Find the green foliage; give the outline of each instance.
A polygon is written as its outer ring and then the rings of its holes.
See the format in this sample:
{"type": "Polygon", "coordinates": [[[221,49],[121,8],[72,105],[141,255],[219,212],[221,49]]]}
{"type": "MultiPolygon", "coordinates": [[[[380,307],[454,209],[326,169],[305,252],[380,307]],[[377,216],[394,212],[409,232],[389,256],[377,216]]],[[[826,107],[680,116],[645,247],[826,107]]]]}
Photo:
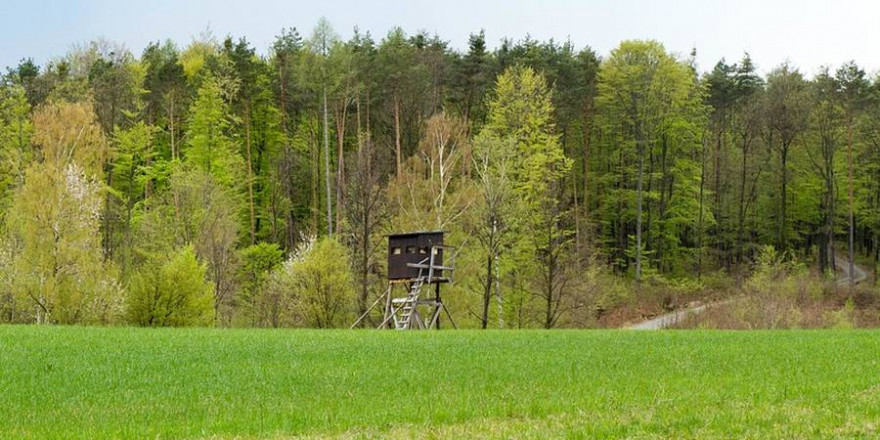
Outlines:
{"type": "Polygon", "coordinates": [[[789,252],[781,253],[772,245],[762,246],[757,255],[752,280],[757,282],[768,281],[784,278],[790,275],[794,275],[805,271],[805,267],[789,252]]]}
{"type": "Polygon", "coordinates": [[[88,102],[71,103],[59,101],[38,108],[32,116],[34,127],[33,142],[36,146],[41,162],[47,166],[59,170],[74,162],[84,173],[99,180],[103,177],[104,167],[109,153],[107,141],[99,125],[94,112],[88,102]]]}
{"type": "MultiPolygon", "coordinates": [[[[491,227],[499,221],[517,225],[511,249],[513,264],[500,263],[500,268],[510,267],[511,286],[515,286],[507,299],[518,325],[524,325],[523,313],[535,306],[534,301],[540,298],[545,305],[544,327],[553,327],[566,307],[562,304],[565,296],[565,274],[561,269],[569,268],[571,233],[564,222],[567,215],[559,197],[561,181],[571,169],[571,162],[563,150],[555,130],[551,92],[544,77],[529,67],[510,67],[496,79],[494,98],[488,104],[488,120],[480,135],[484,148],[481,152],[483,163],[480,173],[484,180],[483,191],[499,191],[497,183],[486,182],[498,178],[500,165],[508,175],[503,182],[512,186],[514,197],[507,198],[503,203],[517,205],[515,216],[522,216],[521,221],[488,217],[491,227]],[[511,157],[497,149],[508,145],[514,147],[511,157]]],[[[500,207],[496,207],[494,216],[498,216],[500,207]]],[[[495,249],[490,255],[499,255],[495,249]]]]}
{"type": "Polygon", "coordinates": [[[495,95],[488,105],[489,115],[484,130],[488,135],[500,138],[511,137],[516,148],[516,160],[511,170],[511,181],[528,204],[538,204],[545,197],[553,182],[566,174],[571,169],[571,162],[564,154],[554,130],[553,109],[550,90],[543,75],[528,67],[511,67],[496,78],[495,95]]]}
{"type": "Polygon", "coordinates": [[[241,292],[239,300],[243,308],[242,312],[249,315],[249,324],[254,324],[260,321],[259,307],[259,303],[265,295],[263,291],[268,277],[283,261],[283,252],[277,244],[259,243],[241,250],[239,274],[241,286],[241,292]]]}
{"type": "Polygon", "coordinates": [[[315,241],[285,263],[281,268],[289,278],[290,293],[296,300],[294,304],[295,312],[307,327],[328,328],[346,326],[353,317],[354,303],[354,285],[350,270],[350,265],[345,247],[333,238],[323,238],[315,241]]]}
{"type": "Polygon", "coordinates": [[[0,223],[2,223],[4,216],[8,209],[12,194],[14,189],[22,185],[24,178],[23,173],[33,156],[30,140],[33,133],[33,125],[29,117],[30,107],[25,94],[25,89],[19,86],[0,87],[0,223]]]}
{"type": "Polygon", "coordinates": [[[239,153],[238,145],[229,135],[232,123],[228,106],[223,97],[220,85],[216,79],[209,77],[204,82],[192,107],[192,111],[188,126],[188,149],[184,150],[185,161],[195,168],[209,174],[221,185],[232,188],[240,187],[244,173],[244,163],[239,153]]]}
{"type": "Polygon", "coordinates": [[[143,265],[133,276],[128,287],[127,312],[129,321],[138,325],[150,327],[165,327],[208,326],[214,323],[214,314],[212,285],[206,278],[206,265],[199,263],[192,246],[186,246],[174,252],[166,259],[150,261],[143,265]]]}
{"type": "Polygon", "coordinates": [[[407,162],[401,172],[401,177],[389,183],[388,196],[393,201],[397,211],[394,222],[397,228],[408,230],[441,230],[458,229],[462,215],[469,210],[474,198],[474,188],[470,179],[466,176],[471,164],[465,162],[464,158],[471,156],[470,145],[465,133],[465,124],[460,120],[442,113],[426,121],[425,136],[420,143],[418,153],[407,162]]]}
{"type": "Polygon", "coordinates": [[[346,326],[354,317],[355,303],[355,291],[346,248],[335,239],[328,238],[303,237],[299,246],[286,261],[272,269],[252,299],[251,304],[255,325],[274,327],[289,326],[327,328],[346,326]]]}
{"type": "Polygon", "coordinates": [[[605,240],[621,268],[628,267],[627,256],[639,261],[643,254],[660,269],[669,271],[687,261],[690,253],[680,249],[683,243],[699,243],[702,233],[714,223],[703,194],[702,187],[703,178],[701,158],[695,154],[703,140],[706,109],[702,102],[703,91],[691,67],[667,53],[662,45],[654,41],[625,41],[603,62],[599,71],[597,104],[597,124],[600,129],[601,158],[610,165],[598,178],[598,191],[608,191],[598,202],[598,214],[605,240]],[[632,238],[641,239],[641,248],[633,247],[632,238]]]}
{"type": "Polygon", "coordinates": [[[19,319],[27,318],[42,323],[69,323],[114,322],[119,314],[120,293],[115,281],[113,267],[103,261],[98,231],[100,201],[97,183],[73,163],[65,169],[57,170],[38,165],[30,166],[25,175],[26,183],[16,195],[9,218],[14,247],[12,263],[11,288],[19,296],[19,319]]]}
{"type": "Polygon", "coordinates": [[[797,328],[803,326],[804,315],[798,306],[807,300],[820,298],[822,294],[822,284],[813,279],[804,265],[789,252],[780,253],[772,246],[766,246],[759,252],[753,275],[746,283],[745,290],[750,297],[746,305],[738,311],[739,319],[757,328],[797,328]]]}
{"type": "Polygon", "coordinates": [[[32,163],[23,170],[23,184],[16,192],[9,214],[10,286],[17,298],[17,320],[45,323],[110,323],[116,321],[120,313],[121,294],[115,279],[115,268],[103,259],[99,230],[101,193],[97,175],[105,143],[90,108],[77,104],[61,104],[43,108],[35,118],[35,140],[39,142],[42,161],[32,163]]]}
{"type": "Polygon", "coordinates": [[[121,244],[117,255],[123,270],[123,277],[133,260],[134,237],[132,233],[132,220],[139,214],[135,211],[142,205],[145,198],[147,188],[151,181],[148,171],[148,165],[156,158],[155,137],[157,129],[142,122],[138,123],[128,129],[116,131],[113,140],[113,159],[112,171],[115,178],[112,185],[108,189],[120,203],[117,214],[121,220],[122,226],[120,233],[121,237],[112,237],[113,241],[121,244]]]}
{"type": "Polygon", "coordinates": [[[217,44],[213,36],[208,33],[203,33],[198,40],[194,40],[180,55],[179,63],[188,79],[193,80],[203,73],[206,63],[217,53],[217,44]]]}
{"type": "Polygon", "coordinates": [[[171,176],[169,189],[160,197],[155,197],[152,202],[135,221],[138,239],[136,245],[138,253],[148,258],[156,257],[183,246],[192,245],[198,258],[208,265],[208,277],[214,285],[214,304],[218,320],[227,324],[231,318],[234,305],[235,279],[238,264],[236,248],[239,239],[240,197],[230,189],[219,184],[209,175],[201,171],[180,169],[171,176]]]}
{"type": "MultiPolygon", "coordinates": [[[[458,52],[437,35],[394,28],[379,40],[357,31],[344,42],[323,18],[305,41],[295,29],[283,30],[265,58],[245,37],[216,38],[208,31],[180,50],[172,41],[152,43],[137,58],[120,45],[100,39],[78,46],[42,67],[27,59],[0,77],[0,283],[0,320],[23,322],[46,318],[35,302],[62,300],[66,312],[52,311],[53,322],[112,322],[122,306],[119,285],[177,250],[191,245],[212,286],[214,311],[218,325],[294,326],[339,325],[348,318],[328,319],[314,310],[336,308],[296,293],[297,276],[276,266],[282,255],[296,255],[306,237],[334,234],[350,253],[358,285],[354,300],[362,310],[383,290],[384,233],[420,229],[446,229],[461,263],[455,282],[443,292],[461,326],[535,327],[603,325],[603,310],[660,296],[708,290],[707,275],[726,287],[743,278],[768,244],[805,267],[776,276],[764,261],[746,286],[757,294],[784,293],[793,308],[815,293],[805,269],[814,259],[829,277],[851,238],[861,260],[880,254],[880,83],[853,62],[807,77],[786,63],[761,76],[747,54],[735,65],[720,60],[709,73],[699,73],[693,57],[673,55],[657,41],[624,41],[606,56],[568,42],[505,39],[491,51],[482,32],[471,36],[467,52],[458,52]],[[635,274],[646,286],[630,287],[625,274],[635,274]],[[50,264],[55,251],[62,266],[50,264]]],[[[806,317],[796,322],[814,326],[818,320],[806,317]]]]}

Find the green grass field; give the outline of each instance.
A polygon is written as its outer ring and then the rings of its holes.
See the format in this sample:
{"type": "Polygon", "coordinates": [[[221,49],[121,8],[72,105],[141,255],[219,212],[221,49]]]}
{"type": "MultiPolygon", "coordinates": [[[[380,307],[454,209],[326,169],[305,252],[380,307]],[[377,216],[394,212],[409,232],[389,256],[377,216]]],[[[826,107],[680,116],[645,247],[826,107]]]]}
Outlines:
{"type": "Polygon", "coordinates": [[[408,333],[361,331],[131,329],[0,326],[0,438],[121,439],[347,437],[352,438],[880,438],[880,331],[637,332],[633,331],[463,331],[408,333]]]}

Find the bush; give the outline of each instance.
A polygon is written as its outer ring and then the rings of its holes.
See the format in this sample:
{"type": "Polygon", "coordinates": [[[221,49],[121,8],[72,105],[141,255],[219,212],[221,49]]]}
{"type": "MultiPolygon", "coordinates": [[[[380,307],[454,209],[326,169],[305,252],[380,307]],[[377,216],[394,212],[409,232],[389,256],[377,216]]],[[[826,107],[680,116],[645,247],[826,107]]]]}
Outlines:
{"type": "Polygon", "coordinates": [[[154,327],[175,326],[212,326],[215,316],[212,285],[205,279],[206,266],[199,263],[191,246],[187,246],[177,251],[166,261],[148,263],[133,276],[129,288],[128,314],[130,321],[138,325],[154,327]]]}
{"type": "Polygon", "coordinates": [[[811,277],[806,266],[789,254],[781,254],[772,246],[764,246],[758,255],[754,272],[746,284],[747,293],[759,296],[763,295],[803,302],[808,299],[816,299],[821,298],[823,284],[811,277]]]}
{"type": "Polygon", "coordinates": [[[854,328],[854,320],[855,305],[852,299],[848,299],[845,303],[844,307],[838,310],[826,312],[824,317],[827,327],[837,329],[850,329],[854,328]]]}
{"type": "Polygon", "coordinates": [[[329,237],[318,239],[311,237],[290,258],[269,277],[262,303],[270,313],[269,320],[273,326],[287,323],[309,327],[326,328],[345,326],[354,316],[353,312],[355,295],[348,257],[345,247],[335,239],[329,237]]]}
{"type": "Polygon", "coordinates": [[[277,244],[259,243],[250,246],[240,251],[240,259],[241,263],[238,276],[241,288],[236,304],[240,308],[242,317],[248,319],[244,324],[253,326],[257,325],[266,326],[265,312],[263,308],[266,297],[264,290],[268,284],[267,279],[273,271],[277,267],[283,262],[283,252],[277,244]]]}

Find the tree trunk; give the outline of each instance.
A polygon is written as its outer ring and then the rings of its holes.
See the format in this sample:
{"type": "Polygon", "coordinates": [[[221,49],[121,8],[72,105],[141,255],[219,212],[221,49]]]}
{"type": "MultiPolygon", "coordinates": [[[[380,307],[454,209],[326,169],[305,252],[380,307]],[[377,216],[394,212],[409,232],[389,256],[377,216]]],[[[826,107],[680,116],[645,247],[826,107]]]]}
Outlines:
{"type": "MultiPolygon", "coordinates": [[[[104,244],[104,259],[106,260],[111,259],[113,255],[112,236],[112,226],[110,208],[111,210],[111,193],[108,191],[105,197],[104,228],[104,235],[105,239],[104,244]]],[[[112,189],[113,179],[113,166],[112,161],[108,161],[107,166],[108,171],[107,176],[107,187],[112,189]]]]}
{"type": "MultiPolygon", "coordinates": [[[[280,116],[280,124],[282,132],[284,136],[284,156],[282,168],[282,181],[285,194],[291,202],[293,199],[292,185],[290,185],[290,179],[292,164],[290,157],[290,151],[289,140],[290,136],[286,122],[286,106],[285,77],[284,72],[285,58],[283,54],[279,60],[279,94],[280,116]]],[[[293,249],[295,246],[295,215],[291,206],[286,211],[285,244],[287,249],[293,249]]]]}
{"type": "Polygon", "coordinates": [[[400,107],[399,98],[395,95],[393,99],[393,113],[394,119],[395,141],[396,176],[399,180],[401,177],[402,166],[401,147],[401,138],[400,115],[400,107]]]}
{"type": "Polygon", "coordinates": [[[125,236],[125,254],[123,258],[121,270],[123,279],[126,279],[126,275],[128,271],[128,265],[131,259],[132,238],[131,229],[131,222],[134,203],[133,202],[134,192],[133,192],[135,180],[135,167],[133,162],[129,170],[128,183],[128,191],[126,203],[125,236]]]}
{"type": "Polygon", "coordinates": [[[824,269],[833,271],[835,270],[836,260],[836,250],[834,238],[834,230],[835,226],[834,221],[836,213],[836,204],[834,190],[833,161],[829,164],[830,168],[827,171],[829,175],[827,179],[828,202],[827,235],[827,242],[828,248],[827,255],[827,259],[824,265],[828,267],[824,269]]]}
{"type": "Polygon", "coordinates": [[[285,120],[286,114],[286,106],[284,66],[285,62],[285,57],[282,56],[279,60],[279,89],[280,111],[280,122],[282,133],[286,136],[288,135],[287,128],[285,120]]]}
{"type": "MultiPolygon", "coordinates": [[[[628,237],[629,239],[628,228],[624,217],[625,205],[625,200],[622,198],[618,198],[616,206],[617,209],[615,217],[617,223],[616,226],[618,261],[625,262],[624,268],[628,269],[629,265],[629,260],[626,251],[628,247],[628,237]]],[[[621,170],[620,177],[616,183],[618,191],[624,191],[627,186],[627,175],[624,166],[625,161],[622,152],[618,151],[617,160],[617,167],[621,170]]],[[[608,169],[612,169],[611,163],[608,169]]]]}
{"type": "Polygon", "coordinates": [[[326,201],[327,205],[327,229],[329,237],[333,235],[333,225],[332,202],[330,178],[329,136],[328,113],[327,94],[325,86],[323,93],[323,139],[324,153],[326,201]]]}
{"type": "MultiPolygon", "coordinates": [[[[484,287],[483,304],[481,323],[481,328],[485,330],[488,325],[488,319],[489,307],[493,285],[493,268],[494,256],[492,255],[493,251],[491,251],[487,254],[486,273],[486,282],[484,287]]],[[[492,247],[492,241],[490,238],[490,250],[492,247]]]]}
{"type": "Polygon", "coordinates": [[[787,234],[786,227],[787,205],[787,167],[788,145],[784,144],[782,147],[781,156],[782,169],[781,202],[781,217],[778,241],[779,239],[779,249],[783,251],[787,250],[787,240],[786,238],[787,234]]]}
{"type": "Polygon", "coordinates": [[[337,233],[341,220],[344,195],[343,190],[345,186],[344,179],[345,172],[344,151],[344,140],[347,112],[347,98],[342,98],[340,105],[341,109],[337,108],[336,117],[337,139],[337,165],[336,188],[336,223],[337,233]]]}
{"type": "Polygon", "coordinates": [[[584,111],[585,115],[584,120],[583,134],[584,138],[583,151],[583,167],[582,171],[583,175],[582,191],[582,203],[585,217],[589,217],[589,210],[590,208],[588,204],[589,184],[589,165],[591,149],[591,139],[592,105],[588,103],[584,111]]]}
{"type": "Polygon", "coordinates": [[[499,329],[503,329],[505,326],[504,321],[504,317],[503,300],[500,288],[499,276],[498,261],[498,253],[496,250],[493,257],[494,259],[494,280],[496,281],[494,284],[497,305],[498,307],[498,323],[499,329]]]}
{"type": "Polygon", "coordinates": [[[578,200],[579,196],[578,191],[578,187],[576,179],[571,179],[573,193],[572,197],[574,208],[575,243],[576,258],[580,261],[582,254],[582,249],[581,242],[582,238],[581,233],[581,218],[580,205],[578,200]]]}
{"type": "Polygon", "coordinates": [[[723,113],[717,131],[717,136],[714,161],[714,200],[713,213],[716,224],[715,248],[719,251],[719,258],[724,259],[725,238],[722,220],[722,192],[721,188],[722,182],[721,176],[722,172],[722,158],[724,147],[724,130],[725,126],[724,119],[723,113]]]}
{"type": "Polygon", "coordinates": [[[173,160],[177,158],[177,153],[175,143],[175,137],[174,114],[174,97],[173,94],[170,98],[169,113],[170,139],[170,143],[172,159],[173,160]]]}
{"type": "Polygon", "coordinates": [[[359,300],[359,315],[363,315],[367,310],[367,300],[369,293],[369,243],[371,232],[370,227],[369,210],[364,209],[361,214],[362,227],[361,260],[361,290],[359,300]]]}
{"type": "Polygon", "coordinates": [[[852,137],[852,122],[848,126],[848,171],[849,221],[849,261],[850,287],[854,286],[854,194],[853,171],[852,137]]]}
{"type": "Polygon", "coordinates": [[[746,198],[748,158],[751,142],[747,134],[742,136],[742,161],[741,172],[740,193],[738,215],[737,244],[737,264],[742,264],[744,257],[744,239],[745,227],[746,205],[746,198]]]}
{"type": "Polygon", "coordinates": [[[701,165],[700,186],[699,195],[699,213],[698,228],[699,228],[697,236],[698,257],[697,268],[698,274],[702,273],[704,220],[704,203],[705,181],[705,172],[706,168],[705,153],[706,150],[705,141],[703,141],[701,147],[701,155],[700,159],[701,165]]]}
{"type": "Polygon", "coordinates": [[[320,206],[320,156],[317,135],[315,131],[315,126],[310,126],[310,139],[309,144],[310,148],[311,178],[311,218],[310,231],[313,235],[317,235],[319,228],[320,206]]]}
{"type": "MultiPolygon", "coordinates": [[[[650,199],[646,200],[643,199],[643,205],[642,209],[644,217],[642,222],[644,230],[642,238],[642,250],[656,249],[652,245],[652,231],[653,215],[650,199]]],[[[654,187],[654,182],[653,178],[655,167],[655,158],[653,152],[649,151],[646,156],[648,160],[646,174],[647,178],[642,192],[651,194],[654,187]]],[[[654,255],[656,259],[661,257],[662,250],[657,247],[654,255]]],[[[662,182],[660,185],[662,195],[662,182]]]]}
{"type": "Polygon", "coordinates": [[[873,281],[873,285],[877,287],[878,281],[878,268],[880,264],[880,234],[874,231],[873,238],[873,248],[874,246],[873,255],[873,264],[874,268],[873,281]]]}
{"type": "Polygon", "coordinates": [[[545,329],[549,329],[553,327],[553,287],[555,275],[555,259],[553,255],[553,246],[554,242],[552,232],[552,219],[547,228],[547,257],[546,294],[547,306],[546,314],[545,329]]]}
{"type": "MultiPolygon", "coordinates": [[[[361,243],[361,263],[360,267],[361,289],[359,300],[359,315],[365,314],[367,310],[367,301],[369,294],[369,255],[370,251],[369,246],[369,241],[372,234],[370,216],[371,213],[365,199],[363,207],[360,213],[362,242],[361,243]]],[[[362,178],[360,186],[356,191],[362,194],[371,195],[367,182],[372,183],[372,173],[370,159],[371,149],[364,150],[364,141],[362,136],[360,102],[360,96],[358,92],[356,104],[357,138],[358,144],[358,171],[361,176],[366,176],[366,179],[362,178]]],[[[367,326],[366,322],[362,320],[362,326],[367,326]]]]}
{"type": "Polygon", "coordinates": [[[253,246],[256,242],[256,226],[255,201],[253,183],[254,183],[251,136],[251,128],[250,105],[246,102],[245,107],[246,155],[247,163],[247,177],[248,197],[249,209],[250,243],[253,246]]]}
{"type": "Polygon", "coordinates": [[[635,279],[637,283],[641,283],[642,263],[642,210],[643,196],[642,191],[643,183],[644,161],[644,148],[643,141],[638,140],[638,160],[637,193],[636,238],[635,267],[635,279]]]}

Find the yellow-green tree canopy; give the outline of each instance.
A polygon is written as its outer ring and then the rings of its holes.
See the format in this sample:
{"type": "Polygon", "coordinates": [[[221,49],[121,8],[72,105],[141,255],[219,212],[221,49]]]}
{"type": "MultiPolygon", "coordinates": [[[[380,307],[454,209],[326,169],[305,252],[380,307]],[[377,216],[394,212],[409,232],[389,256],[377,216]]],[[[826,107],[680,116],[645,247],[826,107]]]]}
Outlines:
{"type": "Polygon", "coordinates": [[[128,289],[128,316],[130,321],[139,325],[152,327],[181,326],[208,326],[214,324],[214,313],[213,290],[211,283],[206,279],[207,266],[198,261],[192,246],[186,246],[174,252],[166,261],[150,261],[133,276],[128,289]]]}

